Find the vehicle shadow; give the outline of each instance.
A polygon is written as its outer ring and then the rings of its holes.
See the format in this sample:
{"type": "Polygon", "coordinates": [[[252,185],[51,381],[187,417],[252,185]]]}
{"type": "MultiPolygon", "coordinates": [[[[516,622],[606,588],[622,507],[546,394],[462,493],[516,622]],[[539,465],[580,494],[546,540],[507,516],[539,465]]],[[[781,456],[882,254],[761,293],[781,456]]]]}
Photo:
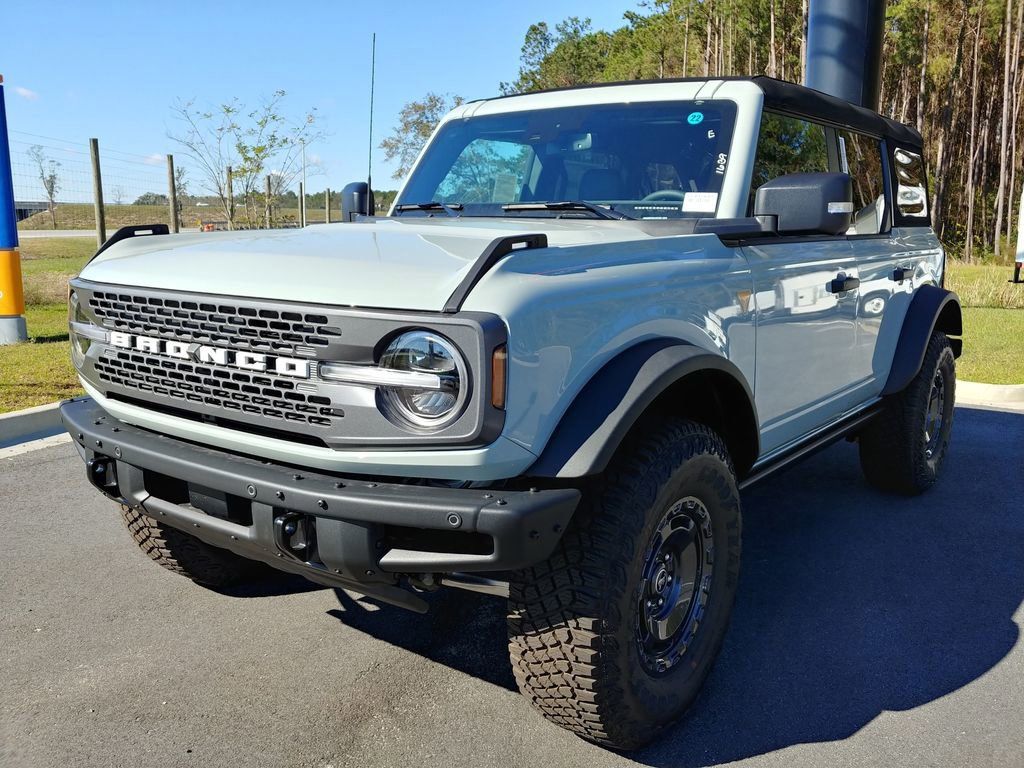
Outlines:
{"type": "Polygon", "coordinates": [[[240,598],[258,598],[273,597],[329,589],[329,587],[308,580],[299,575],[278,571],[267,566],[258,568],[254,578],[241,584],[222,588],[209,587],[210,590],[227,597],[240,598]]]}
{"type": "Polygon", "coordinates": [[[957,690],[987,672],[1015,646],[1020,632],[1011,619],[1024,597],[1024,470],[1018,457],[1024,440],[1024,415],[958,407],[952,444],[941,481],[928,493],[915,499],[897,498],[869,490],[860,476],[856,446],[843,443],[745,494],[743,573],[730,632],[705,690],[687,718],[651,747],[630,757],[653,766],[709,766],[747,758],[796,744],[841,740],[852,735],[884,711],[910,710],[957,690]]]}
{"type": "MultiPolygon", "coordinates": [[[[706,687],[689,715],[655,744],[628,757],[651,766],[713,766],[796,745],[847,739],[885,710],[910,710],[957,690],[987,672],[1015,646],[1019,632],[1011,618],[1024,597],[1024,474],[1019,457],[1024,438],[1024,415],[958,407],[953,441],[942,480],[925,496],[909,499],[877,493],[866,485],[859,470],[856,445],[841,443],[744,494],[743,572],[730,632],[706,687]]],[[[348,626],[498,686],[515,689],[506,656],[504,606],[501,600],[449,590],[430,596],[431,612],[424,617],[337,592],[340,608],[329,612],[348,626]]]]}
{"type": "Polygon", "coordinates": [[[392,607],[363,596],[356,599],[344,590],[335,589],[341,607],[327,612],[347,626],[494,685],[514,691],[516,687],[508,660],[504,600],[478,594],[447,589],[425,596],[430,606],[429,613],[423,615],[392,607]]]}

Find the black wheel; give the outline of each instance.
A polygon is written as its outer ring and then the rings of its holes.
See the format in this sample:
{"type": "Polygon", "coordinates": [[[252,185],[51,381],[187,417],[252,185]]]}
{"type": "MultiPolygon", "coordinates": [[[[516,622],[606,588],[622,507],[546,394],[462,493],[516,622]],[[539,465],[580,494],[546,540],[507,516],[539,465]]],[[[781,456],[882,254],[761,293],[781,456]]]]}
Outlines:
{"type": "Polygon", "coordinates": [[[728,624],[739,574],[741,518],[739,497],[731,461],[723,441],[710,428],[690,422],[675,420],[626,446],[605,476],[602,489],[586,499],[554,555],[547,562],[513,575],[510,586],[510,656],[519,689],[546,718],[586,738],[620,750],[645,745],[686,710],[696,697],[722,644],[728,624]]]}
{"type": "Polygon", "coordinates": [[[230,587],[257,576],[261,569],[258,563],[241,557],[227,550],[209,545],[194,537],[170,526],[163,525],[139,511],[122,504],[121,509],[122,517],[129,531],[141,550],[154,561],[169,570],[182,575],[201,585],[216,588],[230,587]]]}
{"type": "Polygon", "coordinates": [[[938,331],[930,339],[921,369],[905,390],[886,399],[882,412],[859,436],[859,450],[862,469],[868,481],[879,489],[908,495],[916,495],[928,489],[936,480],[947,452],[953,423],[955,396],[955,359],[948,338],[938,331]]]}

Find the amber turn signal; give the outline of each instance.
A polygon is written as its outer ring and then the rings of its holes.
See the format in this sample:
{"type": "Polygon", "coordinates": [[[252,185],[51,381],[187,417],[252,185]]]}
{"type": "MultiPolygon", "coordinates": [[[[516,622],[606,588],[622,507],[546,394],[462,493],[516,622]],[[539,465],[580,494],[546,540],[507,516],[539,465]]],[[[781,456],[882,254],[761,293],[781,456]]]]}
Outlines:
{"type": "Polygon", "coordinates": [[[492,355],[491,376],[491,403],[495,408],[504,409],[506,400],[507,366],[507,345],[501,345],[496,347],[492,355]]]}

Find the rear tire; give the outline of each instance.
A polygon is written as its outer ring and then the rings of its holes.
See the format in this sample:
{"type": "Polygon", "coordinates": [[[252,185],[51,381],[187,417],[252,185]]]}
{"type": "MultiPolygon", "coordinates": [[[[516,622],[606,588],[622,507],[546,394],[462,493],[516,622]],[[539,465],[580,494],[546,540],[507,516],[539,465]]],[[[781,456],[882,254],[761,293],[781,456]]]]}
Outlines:
{"type": "Polygon", "coordinates": [[[141,512],[121,504],[121,515],[129,531],[141,550],[154,561],[166,569],[184,576],[201,585],[216,588],[226,588],[249,580],[258,573],[260,567],[258,563],[239,556],[227,550],[210,545],[173,527],[163,525],[141,512]]]}
{"type": "Polygon", "coordinates": [[[547,719],[587,739],[619,750],[645,745],[685,712],[698,694],[723,641],[731,612],[739,574],[741,521],[739,498],[732,464],[723,441],[710,428],[688,421],[671,421],[625,446],[604,477],[602,489],[584,502],[550,560],[513,575],[510,581],[509,646],[514,675],[520,690],[547,719]]]}
{"type": "Polygon", "coordinates": [[[930,339],[920,371],[903,391],[886,398],[882,413],[868,425],[859,437],[859,450],[862,470],[869,483],[879,489],[905,495],[918,495],[935,483],[948,449],[954,414],[955,392],[955,359],[948,337],[937,331],[930,339]]]}

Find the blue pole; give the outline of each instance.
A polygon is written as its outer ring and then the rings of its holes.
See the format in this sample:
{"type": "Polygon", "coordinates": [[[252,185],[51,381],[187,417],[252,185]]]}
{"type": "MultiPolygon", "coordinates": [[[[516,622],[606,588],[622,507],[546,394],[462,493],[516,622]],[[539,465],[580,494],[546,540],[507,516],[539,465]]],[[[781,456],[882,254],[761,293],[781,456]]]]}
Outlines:
{"type": "Polygon", "coordinates": [[[27,331],[23,315],[25,311],[16,219],[12,172],[6,118],[3,79],[0,74],[0,344],[8,344],[26,340],[27,331]]]}
{"type": "Polygon", "coordinates": [[[0,249],[13,249],[18,247],[18,241],[15,212],[12,171],[8,136],[2,74],[0,77],[0,249]]]}

